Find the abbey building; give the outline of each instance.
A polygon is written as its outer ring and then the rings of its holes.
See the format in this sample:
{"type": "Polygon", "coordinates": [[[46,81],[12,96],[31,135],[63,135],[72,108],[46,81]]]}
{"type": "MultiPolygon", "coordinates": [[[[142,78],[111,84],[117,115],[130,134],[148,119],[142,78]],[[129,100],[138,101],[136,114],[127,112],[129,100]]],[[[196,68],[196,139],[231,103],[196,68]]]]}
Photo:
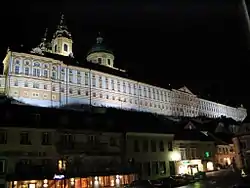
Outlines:
{"type": "Polygon", "coordinates": [[[102,37],[98,36],[94,45],[87,54],[86,62],[78,62],[73,53],[73,42],[72,37],[64,21],[63,15],[51,41],[48,40],[46,34],[39,45],[30,51],[25,51],[22,49],[9,49],[3,62],[4,66],[3,74],[0,78],[0,91],[5,95],[25,104],[46,107],[60,107],[74,105],[87,105],[119,108],[136,110],[160,114],[168,116],[185,116],[189,117],[204,116],[214,118],[224,116],[232,118],[237,121],[243,121],[247,115],[247,111],[242,107],[236,108],[213,102],[199,98],[186,87],[171,90],[157,87],[130,79],[126,76],[125,71],[114,67],[115,55],[105,45],[102,37]]]}

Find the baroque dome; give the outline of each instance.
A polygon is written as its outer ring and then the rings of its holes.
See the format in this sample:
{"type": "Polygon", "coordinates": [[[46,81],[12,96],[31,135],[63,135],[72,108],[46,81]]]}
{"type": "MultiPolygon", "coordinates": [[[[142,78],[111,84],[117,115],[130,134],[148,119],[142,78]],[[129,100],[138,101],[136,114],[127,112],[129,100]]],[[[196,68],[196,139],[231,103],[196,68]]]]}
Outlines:
{"type": "Polygon", "coordinates": [[[100,52],[104,52],[109,53],[113,55],[112,49],[111,51],[103,42],[103,38],[100,36],[99,35],[96,39],[96,42],[89,51],[87,55],[89,55],[93,53],[100,52]]]}

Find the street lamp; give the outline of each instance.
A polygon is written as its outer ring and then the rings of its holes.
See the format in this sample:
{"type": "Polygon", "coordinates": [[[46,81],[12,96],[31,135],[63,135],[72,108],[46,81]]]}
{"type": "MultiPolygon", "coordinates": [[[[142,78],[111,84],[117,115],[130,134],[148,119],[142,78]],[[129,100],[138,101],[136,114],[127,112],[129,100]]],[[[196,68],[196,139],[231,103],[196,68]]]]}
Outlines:
{"type": "Polygon", "coordinates": [[[175,161],[180,161],[181,159],[181,155],[179,151],[173,151],[169,153],[169,160],[172,161],[177,162],[175,161]]]}
{"type": "Polygon", "coordinates": [[[181,161],[181,155],[179,151],[171,151],[173,152],[169,152],[169,161],[173,163],[170,164],[173,164],[173,171],[174,169],[173,174],[176,174],[177,170],[176,171],[177,165],[177,161],[181,161]]]}

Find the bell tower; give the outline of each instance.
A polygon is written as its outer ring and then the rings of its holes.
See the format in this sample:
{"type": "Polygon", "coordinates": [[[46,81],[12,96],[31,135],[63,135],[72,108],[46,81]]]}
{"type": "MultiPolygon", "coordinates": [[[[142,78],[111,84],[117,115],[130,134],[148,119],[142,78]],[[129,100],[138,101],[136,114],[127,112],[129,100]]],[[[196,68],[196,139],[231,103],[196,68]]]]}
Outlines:
{"type": "Polygon", "coordinates": [[[65,56],[73,56],[72,47],[73,42],[72,39],[71,33],[69,32],[64,20],[64,16],[62,13],[59,25],[58,24],[57,29],[54,34],[53,37],[51,44],[52,46],[52,53],[53,53],[65,56]]]}

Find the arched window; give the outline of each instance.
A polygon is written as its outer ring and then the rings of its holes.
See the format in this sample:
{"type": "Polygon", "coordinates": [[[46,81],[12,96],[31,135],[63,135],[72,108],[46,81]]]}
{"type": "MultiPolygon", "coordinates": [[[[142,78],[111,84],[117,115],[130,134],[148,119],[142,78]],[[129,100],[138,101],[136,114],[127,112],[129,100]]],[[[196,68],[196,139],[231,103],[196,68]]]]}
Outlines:
{"type": "Polygon", "coordinates": [[[24,69],[25,75],[29,75],[29,67],[25,67],[25,71],[24,69]]]}
{"type": "Polygon", "coordinates": [[[54,51],[57,52],[57,45],[54,46],[54,51]]]}
{"type": "Polygon", "coordinates": [[[20,70],[20,66],[19,65],[15,65],[15,74],[19,74],[20,70]]]}
{"type": "Polygon", "coordinates": [[[43,76],[46,78],[48,78],[49,72],[49,71],[45,69],[44,72],[43,76]]]}
{"type": "Polygon", "coordinates": [[[33,76],[35,76],[40,77],[41,75],[40,63],[35,62],[33,65],[33,76]]]}
{"type": "Polygon", "coordinates": [[[52,68],[52,79],[57,79],[57,69],[54,65],[52,68]]]}
{"type": "Polygon", "coordinates": [[[66,44],[64,44],[64,51],[67,52],[68,50],[68,45],[66,44]]]}

